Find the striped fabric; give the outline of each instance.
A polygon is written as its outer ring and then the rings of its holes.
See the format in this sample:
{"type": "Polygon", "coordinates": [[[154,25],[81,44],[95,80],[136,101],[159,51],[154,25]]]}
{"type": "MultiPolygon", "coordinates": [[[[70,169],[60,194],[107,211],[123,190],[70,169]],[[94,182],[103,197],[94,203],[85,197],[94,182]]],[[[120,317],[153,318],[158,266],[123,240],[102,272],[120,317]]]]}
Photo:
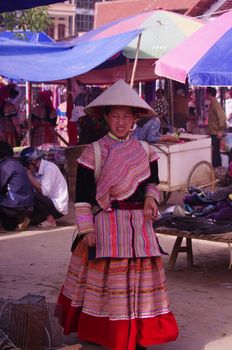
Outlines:
{"type": "MultiPolygon", "coordinates": [[[[150,168],[149,163],[156,160],[157,156],[153,148],[149,146],[148,153],[138,140],[129,140],[121,144],[107,135],[99,141],[101,152],[101,170],[99,180],[97,184],[98,201],[103,209],[94,216],[94,224],[96,235],[96,258],[89,260],[89,253],[93,251],[80,240],[73,252],[63,288],[58,299],[58,304],[62,305],[62,316],[61,323],[64,328],[64,333],[78,332],[79,339],[99,344],[110,350],[135,350],[136,345],[146,346],[162,343],[176,339],[178,332],[176,321],[170,310],[166,287],[165,275],[161,255],[151,220],[145,220],[143,209],[111,209],[110,204],[113,199],[125,199],[130,197],[144,179],[148,179],[150,175],[150,168]]],[[[83,232],[90,232],[92,226],[91,207],[88,203],[77,203],[76,208],[78,227],[83,232]]],[[[93,146],[88,145],[78,160],[79,164],[95,171],[95,156],[93,146]]],[[[146,195],[157,197],[157,191],[155,184],[149,184],[146,189],[146,195]]]]}
{"type": "Polygon", "coordinates": [[[102,208],[106,210],[110,210],[110,205],[113,200],[123,200],[131,196],[135,191],[139,184],[150,176],[150,168],[147,155],[139,142],[135,142],[131,139],[123,143],[118,142],[109,148],[108,156],[104,163],[97,185],[97,192],[96,197],[97,201],[102,208]],[[119,181],[119,179],[123,179],[123,181],[119,181]]]}
{"type": "Polygon", "coordinates": [[[39,146],[43,144],[49,143],[58,144],[57,136],[56,136],[54,127],[48,122],[43,121],[39,122],[33,122],[33,127],[31,131],[31,139],[32,137],[31,143],[33,147],[39,146]]]}
{"type": "Polygon", "coordinates": [[[8,143],[13,147],[17,146],[16,141],[16,122],[14,122],[15,118],[17,119],[19,117],[1,117],[0,120],[0,140],[8,143]],[[14,126],[15,124],[15,128],[14,126]]]}
{"type": "MultiPolygon", "coordinates": [[[[98,203],[103,209],[107,210],[111,209],[110,205],[113,200],[123,200],[131,196],[135,191],[140,183],[150,176],[150,168],[149,163],[159,158],[151,145],[149,155],[146,152],[139,141],[134,139],[130,139],[122,144],[106,135],[105,137],[99,140],[101,151],[101,173],[97,185],[97,194],[96,198],[98,203]],[[117,181],[120,177],[124,181],[117,181]]],[[[95,162],[93,146],[88,145],[78,160],[78,162],[91,169],[95,169],[95,162]]]]}
{"type": "Polygon", "coordinates": [[[159,202],[159,191],[156,185],[151,183],[147,185],[146,190],[145,197],[151,197],[155,199],[158,204],[159,202]]]}
{"type": "Polygon", "coordinates": [[[97,236],[96,251],[96,257],[99,258],[105,257],[122,258],[161,256],[155,233],[153,227],[152,220],[144,220],[143,210],[125,210],[115,209],[111,212],[103,211],[99,212],[95,217],[95,231],[97,236]]]}
{"type": "MultiPolygon", "coordinates": [[[[97,183],[98,202],[103,209],[95,216],[94,221],[95,229],[93,226],[93,217],[91,214],[91,206],[87,203],[76,203],[76,215],[79,234],[95,231],[97,236],[96,243],[96,257],[100,258],[104,257],[121,258],[160,256],[160,252],[151,220],[144,220],[144,215],[143,210],[129,210],[111,209],[110,204],[114,199],[121,200],[130,196],[137,188],[142,181],[150,176],[150,163],[158,158],[152,146],[148,146],[148,151],[144,148],[138,140],[131,139],[123,143],[116,141],[107,135],[99,141],[101,153],[101,167],[99,180],[97,183]],[[118,182],[118,177],[124,180],[118,182]]],[[[88,145],[78,160],[79,163],[93,170],[95,169],[95,155],[93,145],[88,145]]],[[[159,193],[155,184],[151,183],[147,185],[146,194],[155,198],[158,203],[159,200],[159,193]]]]}
{"type": "Polygon", "coordinates": [[[72,307],[82,307],[82,312],[93,316],[102,317],[109,317],[110,320],[126,320],[136,318],[150,318],[170,312],[167,295],[165,278],[163,266],[161,258],[127,259],[100,259],[88,261],[88,248],[84,246],[83,242],[80,242],[72,256],[62,293],[71,300],[72,307]]]}
{"type": "MultiPolygon", "coordinates": [[[[88,144],[81,155],[78,159],[78,162],[89,168],[93,170],[95,169],[95,160],[94,149],[93,144],[88,144]]],[[[101,164],[101,168],[102,168],[106,159],[108,155],[109,147],[119,143],[108,135],[107,135],[98,141],[100,145],[101,151],[101,157],[102,159],[101,164]]],[[[149,152],[146,152],[149,160],[149,162],[153,162],[159,158],[153,146],[148,144],[149,152]]],[[[141,147],[142,147],[141,143],[139,142],[141,147]]],[[[121,146],[124,143],[120,143],[121,146]]],[[[135,140],[133,140],[137,142],[139,141],[135,140]]]]}
{"type": "Polygon", "coordinates": [[[77,224],[78,234],[80,235],[95,231],[94,223],[93,221],[92,206],[88,203],[84,203],[78,202],[80,203],[75,203],[75,209],[77,224]]]}
{"type": "Polygon", "coordinates": [[[93,144],[88,144],[84,149],[84,150],[80,156],[77,161],[81,164],[90,169],[95,170],[95,159],[94,148],[93,144]]]}

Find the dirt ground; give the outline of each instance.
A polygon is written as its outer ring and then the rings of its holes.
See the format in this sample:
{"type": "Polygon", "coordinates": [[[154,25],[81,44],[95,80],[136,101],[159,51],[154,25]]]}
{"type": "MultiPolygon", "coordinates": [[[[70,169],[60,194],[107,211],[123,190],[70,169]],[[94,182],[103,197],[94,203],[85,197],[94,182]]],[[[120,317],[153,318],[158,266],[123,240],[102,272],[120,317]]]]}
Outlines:
{"type": "MultiPolygon", "coordinates": [[[[232,350],[232,308],[231,304],[232,296],[232,270],[228,270],[229,258],[229,251],[226,244],[221,243],[193,240],[194,261],[197,267],[191,268],[187,267],[186,254],[179,254],[174,271],[166,271],[167,280],[171,307],[178,321],[180,333],[177,342],[150,347],[149,350],[232,350]]],[[[70,256],[70,246],[75,229],[73,208],[71,204],[69,215],[61,219],[57,228],[48,230],[42,229],[32,229],[19,233],[0,232],[0,298],[17,299],[28,293],[43,295],[48,302],[55,303],[66,272],[70,256]]],[[[175,237],[158,235],[160,242],[164,250],[170,253],[174,243],[175,237]]],[[[64,337],[64,343],[71,344],[77,342],[76,335],[74,334],[68,337],[64,337]]],[[[99,350],[104,348],[95,345],[83,344],[83,350],[99,350]]],[[[173,195],[169,201],[169,205],[173,205],[180,200],[180,197],[173,195]]],[[[168,256],[164,256],[164,261],[167,265],[168,256]]]]}

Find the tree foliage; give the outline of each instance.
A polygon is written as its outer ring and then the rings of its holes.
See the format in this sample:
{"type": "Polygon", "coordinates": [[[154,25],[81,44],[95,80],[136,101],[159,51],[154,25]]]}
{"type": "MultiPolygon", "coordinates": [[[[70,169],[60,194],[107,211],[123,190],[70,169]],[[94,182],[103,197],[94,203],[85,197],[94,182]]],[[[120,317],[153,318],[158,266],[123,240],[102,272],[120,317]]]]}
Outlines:
{"type": "Polygon", "coordinates": [[[47,28],[51,25],[51,21],[48,14],[47,6],[43,6],[21,11],[7,12],[2,14],[2,19],[1,24],[2,30],[11,30],[9,31],[18,30],[30,30],[34,32],[46,31],[47,28]]]}

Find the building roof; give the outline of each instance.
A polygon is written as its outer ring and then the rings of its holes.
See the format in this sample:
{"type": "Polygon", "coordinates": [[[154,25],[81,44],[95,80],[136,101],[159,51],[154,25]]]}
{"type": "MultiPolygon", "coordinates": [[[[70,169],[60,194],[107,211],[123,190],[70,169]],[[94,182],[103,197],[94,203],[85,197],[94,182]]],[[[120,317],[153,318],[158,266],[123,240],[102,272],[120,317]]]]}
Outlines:
{"type": "Polygon", "coordinates": [[[218,2],[217,0],[200,0],[196,2],[196,4],[191,7],[189,7],[188,12],[187,10],[185,14],[193,17],[201,15],[206,11],[214,4],[218,2]]]}
{"type": "Polygon", "coordinates": [[[95,5],[95,14],[94,27],[97,28],[102,25],[121,18],[135,15],[145,11],[150,11],[160,9],[176,12],[183,14],[187,14],[191,16],[196,16],[201,14],[213,4],[218,0],[215,0],[155,0],[114,0],[116,1],[97,2],[95,5]]]}
{"type": "Polygon", "coordinates": [[[232,9],[232,0],[229,0],[225,1],[223,5],[219,7],[219,11],[230,10],[232,9]]]}

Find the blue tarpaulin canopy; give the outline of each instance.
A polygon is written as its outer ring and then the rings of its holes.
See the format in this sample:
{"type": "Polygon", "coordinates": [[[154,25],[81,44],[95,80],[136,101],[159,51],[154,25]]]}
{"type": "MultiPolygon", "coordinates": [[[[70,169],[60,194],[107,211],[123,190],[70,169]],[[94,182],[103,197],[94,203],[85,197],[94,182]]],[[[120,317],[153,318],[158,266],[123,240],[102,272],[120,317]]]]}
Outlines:
{"type": "Polygon", "coordinates": [[[59,0],[1,0],[0,3],[0,13],[13,11],[27,9],[39,6],[45,6],[51,4],[62,2],[65,2],[62,0],[63,1],[59,0]]]}
{"type": "Polygon", "coordinates": [[[35,43],[14,39],[0,38],[0,75],[12,79],[36,82],[44,82],[61,80],[77,76],[87,72],[98,66],[117,53],[121,51],[124,47],[141,33],[141,29],[121,33],[113,36],[100,38],[101,39],[91,40],[91,35],[87,35],[67,42],[51,42],[45,43],[41,42],[35,43]]]}
{"type": "Polygon", "coordinates": [[[15,31],[0,31],[0,39],[9,39],[13,40],[18,39],[27,41],[32,42],[55,42],[55,40],[43,32],[36,32],[36,33],[29,30],[24,31],[22,30],[19,30],[15,31]]]}

